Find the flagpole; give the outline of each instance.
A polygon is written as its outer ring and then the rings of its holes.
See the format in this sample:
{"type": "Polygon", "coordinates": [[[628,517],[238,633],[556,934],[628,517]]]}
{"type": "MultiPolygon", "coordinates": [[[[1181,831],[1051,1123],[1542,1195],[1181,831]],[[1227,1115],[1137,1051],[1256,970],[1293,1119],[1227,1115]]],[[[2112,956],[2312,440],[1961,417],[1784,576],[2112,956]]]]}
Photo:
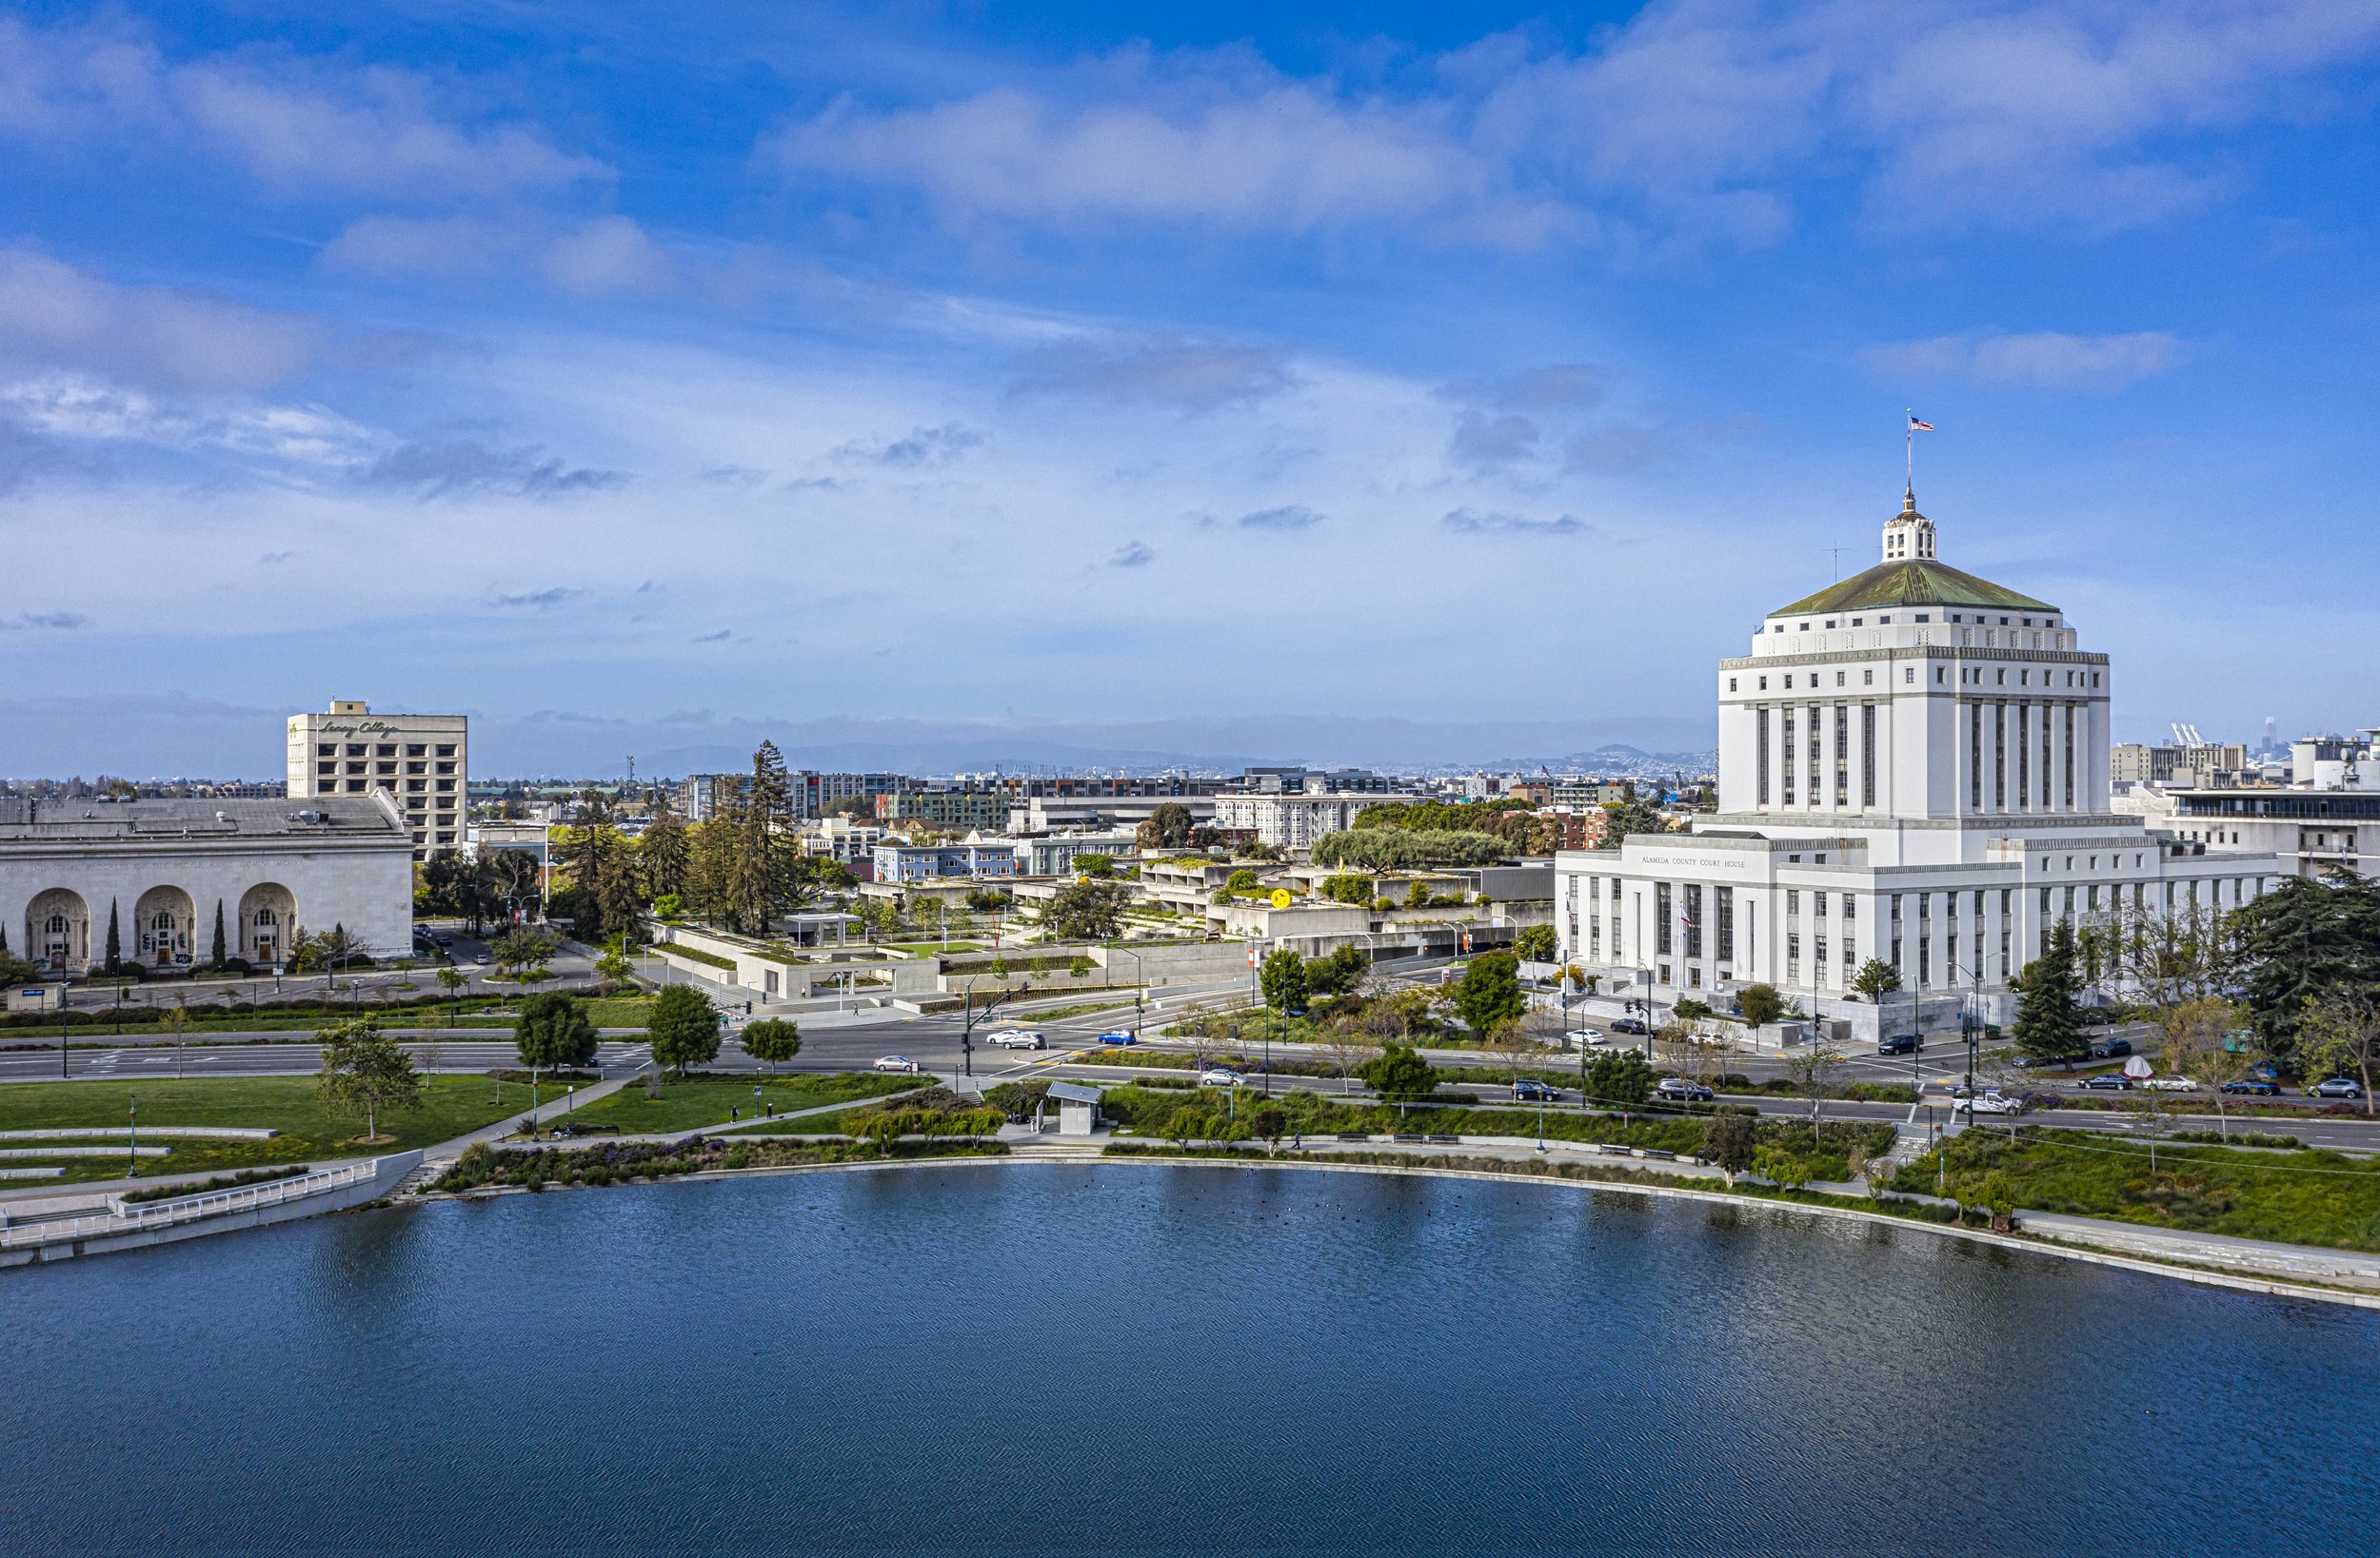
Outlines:
{"type": "Polygon", "coordinates": [[[1913,408],[1907,408],[1905,418],[1905,469],[1907,489],[1914,495],[1914,433],[1915,429],[1915,420],[1913,408]]]}

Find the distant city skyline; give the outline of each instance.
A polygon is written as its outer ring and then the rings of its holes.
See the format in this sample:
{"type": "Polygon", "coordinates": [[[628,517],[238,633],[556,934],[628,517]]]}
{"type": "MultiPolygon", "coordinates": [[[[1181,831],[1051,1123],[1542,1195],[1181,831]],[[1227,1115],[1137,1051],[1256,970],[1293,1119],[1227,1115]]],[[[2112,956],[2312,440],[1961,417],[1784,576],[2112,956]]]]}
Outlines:
{"type": "Polygon", "coordinates": [[[1407,721],[1413,749],[1545,757],[1616,740],[1656,751],[1707,748],[1711,661],[1741,650],[1759,614],[1867,564],[1900,494],[1904,407],[1922,414],[1915,488],[1950,562],[2054,602],[2114,658],[2117,738],[2152,740],[2177,719],[2239,740],[2366,723],[2372,609],[2341,582],[2371,571],[2372,271],[2380,15],[2333,8],[1813,6],[992,8],[513,10],[464,22],[266,2],[230,12],[33,4],[0,21],[0,143],[12,169],[0,237],[0,621],[18,711],[0,765],[23,773],[272,772],[272,720],[338,697],[473,717],[491,771],[544,772],[844,721],[929,748],[1066,747],[1083,725],[1204,731],[1158,750],[1368,762],[1328,721],[1407,721]],[[1473,726],[1529,729],[1552,744],[1465,748],[1473,726]]]}

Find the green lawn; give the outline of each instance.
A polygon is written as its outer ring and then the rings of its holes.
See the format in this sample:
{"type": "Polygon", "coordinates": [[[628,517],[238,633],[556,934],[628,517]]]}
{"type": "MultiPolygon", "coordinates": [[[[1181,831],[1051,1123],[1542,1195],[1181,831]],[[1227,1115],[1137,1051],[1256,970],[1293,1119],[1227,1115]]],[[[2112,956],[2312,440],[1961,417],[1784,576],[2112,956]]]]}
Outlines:
{"type": "MultiPolygon", "coordinates": [[[[370,1147],[354,1145],[364,1122],[334,1113],[315,1098],[310,1076],[0,1083],[0,1131],[59,1126],[124,1126],[130,1099],[137,1098],[142,1126],[202,1125],[275,1128],[283,1134],[268,1141],[197,1142],[143,1138],[143,1145],[171,1147],[169,1157],[142,1160],[143,1174],[221,1172],[275,1164],[398,1152],[441,1142],[528,1107],[528,1088],[478,1077],[438,1075],[426,1078],[422,1108],[381,1115],[381,1130],[398,1139],[370,1147]]],[[[124,1160],[116,1158],[56,1159],[68,1167],[63,1182],[113,1178],[123,1173],[124,1160]]],[[[61,1181],[7,1181],[12,1189],[61,1181]]],[[[10,1159],[11,1167],[38,1164],[40,1159],[10,1159]]],[[[12,1148],[37,1147],[39,1142],[7,1142],[12,1148]]],[[[83,1138],[72,1145],[101,1145],[83,1138]]]]}
{"type": "MultiPolygon", "coordinates": [[[[1948,1184],[1952,1195],[1966,1202],[1988,1202],[1993,1173],[2015,1208],[2093,1216],[2198,1232],[2365,1251],[2380,1249],[2380,1162],[2329,1152],[2159,1146],[2152,1173],[2146,1143],[2090,1134],[2028,1128],[2013,1142],[1991,1128],[1971,1130],[1949,1143],[1948,1184]]],[[[1937,1156],[1930,1154],[1901,1172],[1894,1188],[1933,1194],[1937,1183],[1937,1156]]]]}
{"type": "Polygon", "coordinates": [[[728,1076],[697,1075],[684,1080],[665,1079],[659,1099],[646,1098],[642,1083],[635,1082],[575,1112],[577,1118],[585,1123],[620,1126],[625,1134],[670,1132],[728,1123],[731,1108],[748,1119],[768,1104],[780,1114],[832,1103],[855,1102],[930,1084],[930,1079],[866,1073],[833,1074],[792,1074],[728,1076]]]}

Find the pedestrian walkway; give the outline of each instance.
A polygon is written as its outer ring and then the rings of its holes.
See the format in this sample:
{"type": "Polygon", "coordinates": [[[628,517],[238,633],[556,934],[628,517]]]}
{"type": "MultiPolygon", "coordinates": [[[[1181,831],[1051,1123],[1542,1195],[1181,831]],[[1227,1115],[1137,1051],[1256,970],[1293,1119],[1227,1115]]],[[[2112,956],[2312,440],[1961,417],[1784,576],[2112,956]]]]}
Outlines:
{"type": "Polygon", "coordinates": [[[2168,1229],[2058,1213],[2019,1212],[2019,1229],[2034,1236],[2286,1280],[2325,1282],[2380,1291],[2380,1255],[2168,1229]]]}

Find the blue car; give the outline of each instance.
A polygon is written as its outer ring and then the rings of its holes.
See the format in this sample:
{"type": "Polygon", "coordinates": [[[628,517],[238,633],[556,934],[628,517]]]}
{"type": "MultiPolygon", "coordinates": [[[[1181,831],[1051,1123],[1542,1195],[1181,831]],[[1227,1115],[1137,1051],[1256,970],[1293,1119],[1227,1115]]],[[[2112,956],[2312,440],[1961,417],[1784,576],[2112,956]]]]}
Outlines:
{"type": "Polygon", "coordinates": [[[2220,1090],[2223,1094],[2268,1096],[2279,1095],[2280,1089],[2276,1083],[2263,1078],[2249,1078],[2224,1084],[2220,1090]]]}
{"type": "Polygon", "coordinates": [[[1137,1043],[1137,1034],[1129,1030],[1115,1030],[1104,1032],[1098,1035],[1098,1040],[1101,1045],[1129,1046],[1137,1043]]]}

